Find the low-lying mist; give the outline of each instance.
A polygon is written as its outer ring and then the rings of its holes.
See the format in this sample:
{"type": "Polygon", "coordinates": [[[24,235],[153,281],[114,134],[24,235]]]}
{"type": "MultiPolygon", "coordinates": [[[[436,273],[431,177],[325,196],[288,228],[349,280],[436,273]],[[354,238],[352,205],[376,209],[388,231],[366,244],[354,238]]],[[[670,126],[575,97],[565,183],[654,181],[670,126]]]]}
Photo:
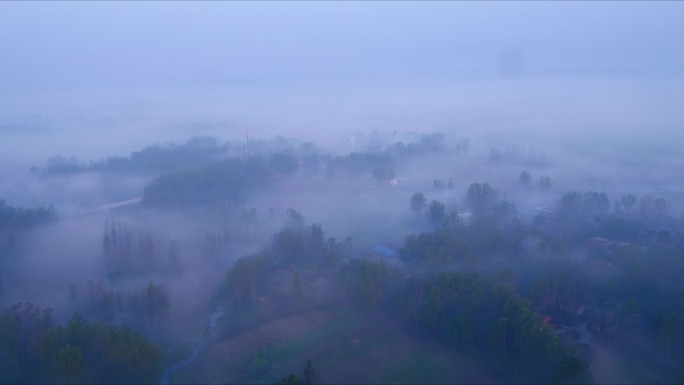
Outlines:
{"type": "Polygon", "coordinates": [[[525,3],[398,2],[394,3],[46,3],[0,3],[0,240],[0,383],[682,383],[684,379],[684,262],[684,170],[682,98],[681,3],[525,3]]]}

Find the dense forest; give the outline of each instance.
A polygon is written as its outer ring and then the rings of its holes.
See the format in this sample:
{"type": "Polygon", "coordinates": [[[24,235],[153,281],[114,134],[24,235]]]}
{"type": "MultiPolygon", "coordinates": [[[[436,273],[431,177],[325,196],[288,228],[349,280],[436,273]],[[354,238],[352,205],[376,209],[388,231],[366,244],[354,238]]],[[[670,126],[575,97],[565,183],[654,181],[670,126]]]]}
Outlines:
{"type": "Polygon", "coordinates": [[[74,314],[65,326],[54,326],[50,310],[42,310],[30,304],[16,304],[4,310],[0,315],[0,343],[3,355],[3,382],[8,383],[146,383],[155,382],[161,367],[162,352],[159,346],[146,342],[140,334],[129,329],[109,324],[89,322],[78,314],[74,314]]]}
{"type": "Polygon", "coordinates": [[[63,215],[54,207],[16,208],[0,200],[0,304],[0,362],[2,383],[197,383],[222,382],[259,383],[444,383],[583,383],[621,381],[679,382],[684,374],[682,316],[684,238],[679,204],[659,195],[595,190],[595,186],[564,180],[546,153],[523,146],[474,153],[472,141],[436,135],[394,134],[369,140],[365,147],[346,153],[333,153],[312,144],[280,139],[245,144],[198,137],[180,145],[150,146],[125,158],[114,157],[71,168],[32,168],[32,179],[69,182],[74,173],[100,173],[107,178],[125,178],[129,173],[150,175],[138,198],[63,215]],[[35,275],[35,266],[54,266],[48,275],[35,275]],[[25,278],[45,282],[29,290],[25,278]],[[463,171],[478,168],[485,171],[476,178],[463,171]],[[429,172],[425,164],[446,165],[429,172]],[[65,252],[75,256],[59,262],[65,252]],[[65,250],[59,242],[77,246],[65,250]]]}

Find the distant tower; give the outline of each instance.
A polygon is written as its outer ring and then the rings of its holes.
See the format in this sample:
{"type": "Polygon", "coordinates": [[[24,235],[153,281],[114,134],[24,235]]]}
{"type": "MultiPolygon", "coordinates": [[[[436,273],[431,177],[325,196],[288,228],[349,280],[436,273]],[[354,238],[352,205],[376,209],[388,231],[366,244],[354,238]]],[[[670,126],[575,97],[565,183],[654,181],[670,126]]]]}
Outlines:
{"type": "Polygon", "coordinates": [[[249,133],[248,129],[245,129],[246,143],[247,154],[247,158],[248,160],[250,156],[249,141],[249,133]]]}

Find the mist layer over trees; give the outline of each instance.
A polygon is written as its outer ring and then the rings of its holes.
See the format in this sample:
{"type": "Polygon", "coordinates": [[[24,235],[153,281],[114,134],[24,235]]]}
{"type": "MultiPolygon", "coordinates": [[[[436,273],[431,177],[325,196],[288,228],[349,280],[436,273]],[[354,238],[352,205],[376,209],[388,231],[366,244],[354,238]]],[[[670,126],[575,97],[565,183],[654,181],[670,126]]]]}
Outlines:
{"type": "MultiPolygon", "coordinates": [[[[74,174],[96,173],[114,179],[134,174],[150,175],[148,184],[121,201],[64,214],[54,207],[18,208],[2,202],[2,362],[5,382],[109,382],[114,374],[119,382],[211,382],[226,378],[238,382],[483,382],[578,383],[626,380],[677,381],[682,372],[680,323],[684,290],[678,278],[684,267],[678,257],[684,250],[680,202],[652,193],[632,193],[611,189],[596,191],[591,183],[564,180],[564,167],[547,154],[543,162],[523,156],[492,157],[493,149],[451,134],[379,133],[349,153],[331,152],[311,143],[288,139],[222,142],[211,138],[193,138],[185,143],[149,146],[126,156],[108,156],[130,166],[115,171],[99,166],[78,166],[66,171],[37,166],[28,171],[38,184],[48,179],[69,183],[74,174]],[[147,162],[132,161],[142,153],[153,153],[167,168],[152,170],[147,162]],[[383,355],[380,365],[352,371],[359,360],[373,362],[383,355]],[[202,148],[208,151],[196,161],[179,161],[202,148]],[[135,349],[140,358],[124,352],[112,349],[135,349]]],[[[515,145],[510,151],[524,153],[525,146],[515,145]]]]}
{"type": "Polygon", "coordinates": [[[684,65],[676,37],[682,35],[681,4],[673,3],[418,3],[260,3],[38,4],[0,3],[0,103],[0,383],[238,383],[295,384],[336,383],[684,383],[684,181],[680,105],[684,65]]]}

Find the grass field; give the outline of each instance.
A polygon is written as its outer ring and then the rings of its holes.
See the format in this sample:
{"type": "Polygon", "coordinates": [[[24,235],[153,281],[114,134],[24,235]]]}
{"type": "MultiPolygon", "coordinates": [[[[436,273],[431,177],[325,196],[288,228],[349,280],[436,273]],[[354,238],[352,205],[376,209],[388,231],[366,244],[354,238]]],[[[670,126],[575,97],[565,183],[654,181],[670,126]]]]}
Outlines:
{"type": "Polygon", "coordinates": [[[311,359],[316,371],[318,381],[325,383],[485,383],[496,381],[471,359],[445,349],[438,344],[408,334],[395,322],[380,315],[360,314],[352,309],[331,307],[330,309],[305,311],[269,322],[232,338],[214,341],[197,361],[178,373],[172,380],[176,382],[195,383],[249,383],[272,384],[277,382],[288,373],[301,374],[307,360],[311,359]]]}

